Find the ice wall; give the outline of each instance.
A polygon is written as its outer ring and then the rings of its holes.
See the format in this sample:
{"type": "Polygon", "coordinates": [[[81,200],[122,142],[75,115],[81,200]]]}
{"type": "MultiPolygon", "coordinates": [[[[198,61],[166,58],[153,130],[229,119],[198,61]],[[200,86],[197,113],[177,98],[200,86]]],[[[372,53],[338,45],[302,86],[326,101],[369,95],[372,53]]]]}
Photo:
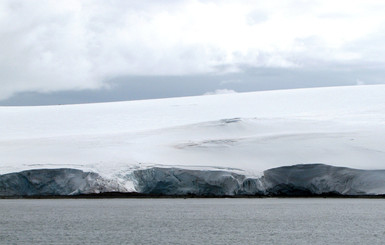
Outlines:
{"type": "Polygon", "coordinates": [[[12,173],[3,175],[0,175],[0,196],[41,196],[64,195],[74,195],[90,193],[115,192],[123,192],[126,190],[115,181],[102,178],[99,174],[90,172],[84,172],[80,170],[72,169],[39,169],[37,170],[28,170],[16,173],[12,173]]]}
{"type": "MultiPolygon", "coordinates": [[[[243,196],[247,195],[264,196],[304,196],[327,195],[385,195],[385,170],[361,170],[318,164],[305,164],[301,165],[287,166],[265,170],[262,177],[251,177],[228,170],[197,170],[177,168],[155,167],[135,170],[127,173],[127,179],[131,179],[135,185],[136,192],[146,194],[181,196],[185,195],[206,196],[243,196]]],[[[0,175],[0,196],[38,196],[61,195],[71,195],[112,192],[129,192],[117,178],[106,178],[96,173],[90,172],[84,172],[80,170],[63,168],[64,169],[50,169],[28,170],[16,173],[0,175]]]]}

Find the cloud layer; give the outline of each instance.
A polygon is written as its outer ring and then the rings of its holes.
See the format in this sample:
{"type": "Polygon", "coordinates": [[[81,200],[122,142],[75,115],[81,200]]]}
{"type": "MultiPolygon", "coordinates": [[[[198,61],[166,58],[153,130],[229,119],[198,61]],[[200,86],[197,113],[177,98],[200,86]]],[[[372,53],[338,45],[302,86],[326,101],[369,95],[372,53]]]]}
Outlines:
{"type": "Polygon", "coordinates": [[[177,1],[89,0],[77,1],[73,0],[53,1],[48,0],[32,1],[5,0],[0,2],[0,54],[0,99],[5,99],[19,92],[31,91],[46,92],[103,88],[108,86],[107,80],[114,77],[130,75],[187,75],[213,73],[241,72],[241,67],[285,67],[295,69],[313,69],[318,67],[334,69],[345,69],[356,66],[370,68],[378,68],[385,60],[385,56],[381,55],[385,50],[384,34],[385,28],[385,16],[382,11],[385,5],[382,1],[301,1],[209,1],[187,0],[177,1]]]}

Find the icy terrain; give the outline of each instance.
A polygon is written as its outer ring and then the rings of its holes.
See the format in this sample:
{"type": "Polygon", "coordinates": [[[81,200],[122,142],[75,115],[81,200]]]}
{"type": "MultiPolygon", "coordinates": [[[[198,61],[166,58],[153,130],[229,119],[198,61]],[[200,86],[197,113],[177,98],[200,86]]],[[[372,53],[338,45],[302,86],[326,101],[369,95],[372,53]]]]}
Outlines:
{"type": "MultiPolygon", "coordinates": [[[[156,167],[136,170],[128,174],[136,183],[136,192],[154,195],[183,196],[187,195],[202,196],[302,196],[325,195],[383,195],[385,191],[385,170],[360,170],[330,166],[321,164],[305,164],[276,168],[265,171],[261,177],[252,177],[226,170],[196,170],[176,168],[162,168],[156,167]]],[[[118,192],[120,193],[131,192],[114,179],[106,179],[97,174],[73,169],[40,169],[0,175],[0,196],[21,196],[74,195],[96,193],[118,192]]]]}
{"type": "Polygon", "coordinates": [[[153,100],[91,104],[26,107],[0,107],[0,195],[7,193],[26,195],[63,195],[119,191],[169,194],[226,195],[283,193],[287,190],[305,193],[337,193],[350,195],[373,194],[385,194],[383,172],[374,170],[384,169],[385,149],[385,86],[381,85],[302,89],[228,94],[153,100]],[[28,179],[26,174],[48,176],[28,179]],[[326,165],[298,165],[298,164],[322,163],[326,165]],[[278,167],[296,165],[287,169],[278,167]],[[60,169],[56,173],[49,170],[60,169]],[[336,168],[327,165],[346,167],[336,168]],[[373,170],[361,171],[353,169],[373,170]]]}

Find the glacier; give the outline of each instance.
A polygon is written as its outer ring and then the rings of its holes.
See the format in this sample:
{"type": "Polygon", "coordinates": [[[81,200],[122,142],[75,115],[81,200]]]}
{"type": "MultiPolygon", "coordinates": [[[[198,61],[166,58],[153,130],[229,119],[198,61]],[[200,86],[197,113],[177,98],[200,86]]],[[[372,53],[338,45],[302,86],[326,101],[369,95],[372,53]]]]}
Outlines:
{"type": "MultiPolygon", "coordinates": [[[[261,177],[252,177],[227,170],[199,170],[163,167],[155,167],[137,170],[127,173],[135,182],[135,193],[162,196],[196,196],[200,197],[247,196],[279,196],[320,196],[324,195],[343,196],[373,196],[385,194],[385,170],[360,170],[341,167],[337,167],[321,164],[304,164],[300,165],[287,166],[266,170],[261,177]]],[[[122,193],[133,193],[114,179],[106,179],[95,173],[72,169],[40,169],[0,175],[0,196],[5,197],[30,196],[75,196],[83,194],[99,194],[115,192],[122,193]]]]}
{"type": "Polygon", "coordinates": [[[282,90],[135,101],[88,104],[20,107],[16,106],[0,106],[0,196],[26,196],[73,195],[108,193],[140,193],[154,195],[239,196],[279,196],[312,195],[384,195],[385,123],[385,85],[338,87],[282,90]]]}
{"type": "Polygon", "coordinates": [[[92,193],[115,192],[121,192],[126,190],[113,180],[106,180],[96,173],[89,172],[85,172],[75,169],[40,169],[38,170],[28,170],[16,173],[11,173],[0,176],[0,196],[12,197],[13,196],[51,196],[72,195],[76,195],[92,193]]]}

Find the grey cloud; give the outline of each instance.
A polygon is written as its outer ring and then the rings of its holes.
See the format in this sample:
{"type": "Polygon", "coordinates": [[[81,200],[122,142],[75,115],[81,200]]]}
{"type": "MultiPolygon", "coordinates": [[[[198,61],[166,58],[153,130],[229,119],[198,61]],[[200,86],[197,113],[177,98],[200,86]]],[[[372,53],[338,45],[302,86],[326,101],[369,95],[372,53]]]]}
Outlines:
{"type": "Polygon", "coordinates": [[[262,11],[255,10],[251,12],[246,16],[247,23],[250,25],[253,25],[264,22],[267,20],[268,20],[268,14],[262,11]]]}
{"type": "MultiPolygon", "coordinates": [[[[353,40],[343,41],[349,29],[333,33],[340,39],[328,41],[329,35],[307,26],[306,20],[312,13],[325,19],[357,18],[345,15],[344,9],[330,11],[333,1],[326,1],[329,5],[321,11],[317,11],[324,1],[288,1],[275,2],[245,1],[241,3],[228,0],[196,1],[192,0],[144,1],[125,0],[41,1],[4,0],[0,2],[2,13],[0,20],[0,101],[4,104],[22,104],[27,101],[32,104],[48,103],[48,98],[54,103],[70,103],[113,100],[153,98],[171,96],[196,95],[225,88],[240,91],[310,86],[342,85],[360,79],[368,83],[382,79],[380,69],[385,60],[382,54],[385,49],[382,24],[384,20],[382,12],[374,12],[379,29],[370,18],[361,18],[369,21],[367,26],[363,25],[350,32],[353,40]],[[231,87],[225,87],[223,81],[239,81],[243,82],[231,83],[231,87]],[[296,22],[298,16],[302,17],[303,21],[296,22]],[[370,27],[374,28],[368,33],[364,32],[370,27]],[[284,25],[289,22],[289,29],[284,25]]],[[[369,7],[363,9],[358,18],[370,16],[369,7]]],[[[321,29],[333,28],[322,22],[321,29]]]]}
{"type": "Polygon", "coordinates": [[[117,77],[108,81],[109,89],[95,90],[69,91],[64,91],[49,93],[45,93],[29,92],[19,93],[13,97],[6,100],[0,101],[0,105],[40,105],[84,103],[118,101],[161,98],[201,95],[210,92],[218,90],[233,90],[239,92],[243,92],[267,90],[330,86],[357,85],[357,81],[363,81],[367,84],[374,84],[383,83],[382,77],[385,77],[385,71],[382,69],[365,69],[357,67],[350,69],[348,67],[337,69],[313,69],[263,68],[241,67],[242,72],[218,75],[210,74],[175,76],[125,76],[117,77]]]}

